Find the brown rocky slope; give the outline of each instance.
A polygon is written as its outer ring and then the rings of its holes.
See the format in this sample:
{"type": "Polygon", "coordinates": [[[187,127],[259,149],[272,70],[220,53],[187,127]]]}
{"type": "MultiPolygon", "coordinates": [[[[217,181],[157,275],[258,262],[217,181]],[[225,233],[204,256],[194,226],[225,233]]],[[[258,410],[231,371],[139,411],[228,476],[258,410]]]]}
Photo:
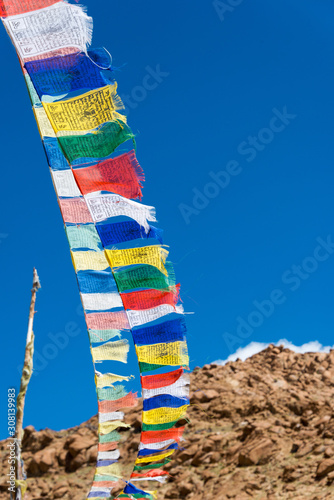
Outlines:
{"type": "MultiPolygon", "coordinates": [[[[334,349],[328,354],[297,354],[287,349],[271,346],[244,362],[238,361],[219,366],[213,364],[195,369],[192,375],[192,395],[189,413],[190,424],[186,428],[184,448],[176,453],[172,462],[168,465],[170,476],[169,482],[159,488],[159,499],[215,500],[284,499],[307,500],[334,499],[334,349]]],[[[63,499],[84,500],[92,479],[97,451],[97,417],[93,418],[77,427],[58,432],[47,429],[37,432],[30,426],[25,430],[23,455],[28,473],[28,500],[44,500],[63,499]]],[[[134,427],[123,447],[124,460],[134,460],[140,434],[140,408],[128,415],[134,427]]],[[[7,461],[6,441],[0,443],[1,465],[0,500],[9,498],[6,485],[7,461]]]]}

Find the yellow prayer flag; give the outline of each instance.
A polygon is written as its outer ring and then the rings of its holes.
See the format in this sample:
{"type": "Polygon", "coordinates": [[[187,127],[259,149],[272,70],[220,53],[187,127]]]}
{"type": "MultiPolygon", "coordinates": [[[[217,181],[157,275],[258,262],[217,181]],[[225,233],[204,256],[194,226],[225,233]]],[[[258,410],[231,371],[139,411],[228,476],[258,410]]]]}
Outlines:
{"type": "Polygon", "coordinates": [[[20,487],[21,491],[21,498],[23,498],[27,489],[27,482],[24,480],[15,480],[15,486],[16,488],[20,487]]]}
{"type": "Polygon", "coordinates": [[[115,463],[107,466],[97,467],[96,470],[96,474],[101,475],[111,475],[120,478],[122,478],[121,469],[120,470],[120,465],[119,463],[115,463]]]}
{"type": "Polygon", "coordinates": [[[56,137],[56,135],[53,129],[46,113],[43,107],[33,107],[33,110],[40,134],[42,139],[45,137],[56,137]]]}
{"type": "Polygon", "coordinates": [[[107,269],[109,266],[103,251],[78,251],[74,252],[71,252],[72,257],[73,265],[76,271],[92,270],[101,271],[107,269]]]}
{"type": "Polygon", "coordinates": [[[178,420],[183,416],[184,416],[187,410],[188,405],[184,405],[178,408],[171,408],[163,407],[143,412],[143,423],[148,424],[162,424],[172,422],[178,420]]]}
{"type": "Polygon", "coordinates": [[[127,361],[127,357],[130,347],[129,343],[127,339],[121,339],[121,340],[109,342],[98,347],[92,347],[91,351],[94,362],[106,360],[110,360],[117,361],[124,363],[128,362],[127,361]]]}
{"type": "MultiPolygon", "coordinates": [[[[147,491],[146,489],[146,493],[151,495],[151,496],[155,499],[159,498],[157,496],[157,490],[153,491],[147,491]]],[[[119,495],[124,494],[124,490],[122,490],[119,495]]]]}
{"type": "Polygon", "coordinates": [[[135,377],[133,375],[127,376],[122,376],[110,373],[107,373],[100,376],[95,375],[95,381],[97,388],[101,388],[109,386],[114,386],[112,385],[116,382],[127,381],[135,377]]]}
{"type": "Polygon", "coordinates": [[[171,455],[176,451],[174,450],[170,450],[160,455],[152,456],[151,457],[147,456],[142,458],[137,458],[135,463],[137,464],[141,463],[158,461],[162,460],[167,457],[171,455]]]}
{"type": "Polygon", "coordinates": [[[42,103],[53,128],[56,132],[65,131],[86,131],[94,129],[107,122],[118,120],[126,122],[126,117],[116,112],[124,108],[123,104],[116,92],[118,84],[114,83],[113,85],[108,85],[67,100],[62,100],[50,103],[44,102],[42,103]]]}
{"type": "Polygon", "coordinates": [[[186,341],[176,341],[178,342],[154,344],[152,345],[136,346],[136,350],[139,362],[143,362],[151,364],[169,365],[174,366],[176,365],[189,366],[189,359],[186,341]]]}
{"type": "Polygon", "coordinates": [[[167,272],[164,265],[166,261],[169,252],[167,249],[158,245],[153,245],[155,246],[142,247],[119,250],[105,250],[105,252],[112,268],[117,267],[139,264],[147,264],[156,267],[167,276],[167,272]]]}
{"type": "Polygon", "coordinates": [[[130,428],[131,426],[119,420],[114,420],[116,421],[103,422],[99,424],[99,434],[102,435],[108,434],[121,427],[124,428],[130,428]]]}

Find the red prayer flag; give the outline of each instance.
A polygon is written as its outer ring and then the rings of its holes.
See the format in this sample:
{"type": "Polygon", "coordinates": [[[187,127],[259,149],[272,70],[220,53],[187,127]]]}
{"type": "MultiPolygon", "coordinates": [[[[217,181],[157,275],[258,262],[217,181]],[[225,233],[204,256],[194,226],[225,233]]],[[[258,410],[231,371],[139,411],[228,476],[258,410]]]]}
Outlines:
{"type": "Polygon", "coordinates": [[[65,223],[73,223],[77,224],[82,223],[92,223],[93,221],[90,213],[86,203],[83,198],[69,198],[67,199],[59,199],[59,203],[63,218],[65,223]]]}
{"type": "Polygon", "coordinates": [[[114,481],[103,481],[99,482],[94,482],[92,483],[92,487],[102,487],[113,488],[117,486],[118,484],[118,482],[114,481]]]}
{"type": "Polygon", "coordinates": [[[118,312],[112,312],[90,313],[86,314],[86,321],[88,329],[104,330],[107,329],[115,329],[120,330],[125,329],[129,329],[129,323],[126,315],[124,311],[120,311],[118,312]]]}
{"type": "Polygon", "coordinates": [[[184,431],[185,427],[181,427],[177,428],[173,428],[166,430],[150,431],[146,431],[142,432],[141,437],[141,443],[147,444],[156,443],[163,441],[170,440],[168,439],[173,439],[178,442],[181,438],[184,431]]]}
{"type": "Polygon", "coordinates": [[[169,473],[168,472],[161,469],[152,469],[154,470],[149,470],[149,471],[143,474],[144,473],[138,473],[136,472],[132,473],[130,477],[133,478],[151,478],[165,475],[169,475],[169,473]]]}
{"type": "Polygon", "coordinates": [[[28,12],[48,7],[60,1],[58,0],[0,0],[0,16],[3,17],[11,16],[28,12]]]}
{"type": "Polygon", "coordinates": [[[171,385],[177,381],[181,377],[184,372],[183,367],[178,369],[167,373],[157,375],[141,376],[142,389],[149,389],[147,390],[154,389],[164,387],[171,385]]]}
{"type": "Polygon", "coordinates": [[[99,452],[112,451],[117,449],[118,447],[118,442],[116,441],[112,442],[106,443],[99,443],[98,446],[98,450],[99,452]]]}
{"type": "Polygon", "coordinates": [[[98,402],[98,409],[99,413],[107,413],[114,412],[121,409],[127,408],[134,407],[138,404],[138,400],[137,393],[130,392],[125,396],[117,400],[113,400],[109,401],[107,400],[98,402]]]}
{"type": "Polygon", "coordinates": [[[76,180],[82,194],[86,194],[97,191],[108,191],[125,197],[131,199],[142,198],[141,183],[144,179],[144,173],[137,160],[134,150],[112,159],[108,159],[100,162],[93,166],[75,169],[73,171],[76,180]]]}
{"type": "Polygon", "coordinates": [[[122,293],[121,296],[123,303],[125,309],[136,310],[151,309],[163,304],[168,304],[174,306],[178,303],[179,297],[180,286],[179,284],[167,290],[159,290],[151,289],[128,293],[122,293]]]}

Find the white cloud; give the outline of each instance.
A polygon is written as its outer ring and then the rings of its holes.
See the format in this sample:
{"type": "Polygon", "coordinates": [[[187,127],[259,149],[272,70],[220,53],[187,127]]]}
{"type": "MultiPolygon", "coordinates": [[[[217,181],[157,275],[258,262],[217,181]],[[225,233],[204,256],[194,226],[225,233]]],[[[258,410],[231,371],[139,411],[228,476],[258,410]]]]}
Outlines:
{"type": "MultiPolygon", "coordinates": [[[[214,361],[215,364],[224,365],[230,361],[234,361],[239,358],[243,361],[267,348],[270,344],[268,343],[252,342],[246,346],[238,348],[236,352],[232,354],[225,360],[218,360],[214,361]]],[[[285,339],[282,339],[277,342],[273,344],[277,346],[283,345],[286,349],[287,348],[297,353],[316,352],[323,352],[328,353],[334,346],[324,346],[317,341],[311,341],[300,346],[296,346],[291,342],[285,339]]]]}

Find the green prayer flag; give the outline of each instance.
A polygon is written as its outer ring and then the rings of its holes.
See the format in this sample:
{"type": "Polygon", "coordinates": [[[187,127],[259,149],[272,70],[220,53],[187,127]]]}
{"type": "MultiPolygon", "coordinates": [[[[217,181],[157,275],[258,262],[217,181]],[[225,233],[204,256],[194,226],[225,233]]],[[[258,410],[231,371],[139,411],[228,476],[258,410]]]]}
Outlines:
{"type": "Polygon", "coordinates": [[[166,368],[166,365],[152,364],[147,363],[143,362],[139,362],[139,368],[141,373],[155,370],[161,368],[166,368]]]}
{"type": "Polygon", "coordinates": [[[115,431],[113,431],[109,433],[104,435],[99,435],[99,442],[102,443],[116,442],[121,440],[121,436],[119,432],[115,431]]]}
{"type": "Polygon", "coordinates": [[[174,427],[178,420],[172,422],[160,424],[147,424],[143,423],[142,426],[142,431],[153,431],[166,430],[171,428],[174,427]]]}
{"type": "Polygon", "coordinates": [[[91,133],[79,135],[71,135],[59,136],[58,140],[65,156],[70,163],[79,158],[102,158],[107,157],[114,152],[116,148],[126,141],[132,139],[135,143],[133,133],[126,123],[119,120],[104,124],[101,128],[91,133]]]}
{"type": "Polygon", "coordinates": [[[130,268],[120,268],[113,273],[120,293],[130,290],[141,288],[154,289],[167,289],[171,286],[175,286],[175,275],[172,263],[170,262],[166,262],[165,266],[168,276],[164,274],[156,267],[149,265],[140,265],[130,268]]]}
{"type": "Polygon", "coordinates": [[[118,386],[107,388],[97,388],[97,393],[98,399],[99,401],[103,400],[114,401],[126,396],[128,394],[127,393],[124,386],[120,385],[118,386]]]}

